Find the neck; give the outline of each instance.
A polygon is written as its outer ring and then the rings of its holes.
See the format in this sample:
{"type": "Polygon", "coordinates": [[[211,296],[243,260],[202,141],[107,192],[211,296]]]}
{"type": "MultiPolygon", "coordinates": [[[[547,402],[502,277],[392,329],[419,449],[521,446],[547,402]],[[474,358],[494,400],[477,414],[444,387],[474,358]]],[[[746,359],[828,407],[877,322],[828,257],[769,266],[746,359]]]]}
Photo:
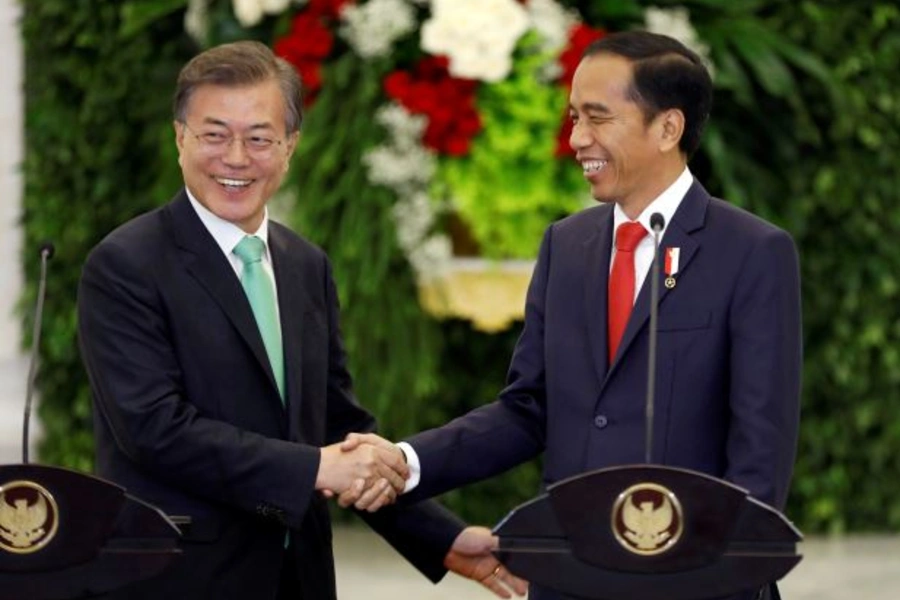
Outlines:
{"type": "Polygon", "coordinates": [[[632,221],[636,220],[646,208],[674,183],[683,172],[686,166],[686,161],[680,160],[678,161],[671,161],[661,166],[653,182],[646,188],[641,190],[640,196],[625,198],[617,200],[624,213],[632,221]]]}

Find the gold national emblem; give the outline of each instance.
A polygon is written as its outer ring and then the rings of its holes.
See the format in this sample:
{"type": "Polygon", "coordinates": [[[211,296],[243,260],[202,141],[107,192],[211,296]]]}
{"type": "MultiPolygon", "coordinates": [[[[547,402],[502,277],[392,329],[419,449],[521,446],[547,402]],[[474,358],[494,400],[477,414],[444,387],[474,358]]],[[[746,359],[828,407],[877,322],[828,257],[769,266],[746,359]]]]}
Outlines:
{"type": "Polygon", "coordinates": [[[31,481],[14,481],[0,486],[0,550],[17,554],[27,554],[35,552],[46,546],[55,536],[58,526],[58,507],[52,495],[43,487],[31,481]]]}
{"type": "Polygon", "coordinates": [[[681,506],[675,494],[663,486],[652,483],[640,483],[630,487],[619,495],[614,505],[612,513],[612,527],[616,538],[624,548],[633,553],[646,556],[660,554],[669,550],[678,542],[683,530],[683,514],[681,506]]]}

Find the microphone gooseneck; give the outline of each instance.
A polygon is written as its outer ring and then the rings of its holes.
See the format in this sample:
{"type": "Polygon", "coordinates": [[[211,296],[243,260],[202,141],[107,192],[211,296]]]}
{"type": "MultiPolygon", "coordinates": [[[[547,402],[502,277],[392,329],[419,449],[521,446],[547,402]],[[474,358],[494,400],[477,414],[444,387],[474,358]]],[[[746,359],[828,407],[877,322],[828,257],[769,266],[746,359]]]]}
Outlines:
{"type": "Polygon", "coordinates": [[[651,286],[649,336],[648,353],[647,388],[645,414],[646,419],[645,432],[645,463],[650,464],[652,459],[652,446],[656,371],[657,330],[659,289],[659,249],[660,235],[665,226],[665,218],[659,213],[653,213],[650,218],[650,224],[653,235],[654,250],[650,276],[651,286]]]}
{"type": "Polygon", "coordinates": [[[33,326],[30,362],[27,383],[24,415],[22,448],[23,464],[29,464],[29,429],[36,372],[42,326],[43,308],[46,291],[47,267],[48,260],[55,254],[55,247],[51,242],[47,241],[41,244],[39,249],[41,262],[41,270],[33,326]]]}

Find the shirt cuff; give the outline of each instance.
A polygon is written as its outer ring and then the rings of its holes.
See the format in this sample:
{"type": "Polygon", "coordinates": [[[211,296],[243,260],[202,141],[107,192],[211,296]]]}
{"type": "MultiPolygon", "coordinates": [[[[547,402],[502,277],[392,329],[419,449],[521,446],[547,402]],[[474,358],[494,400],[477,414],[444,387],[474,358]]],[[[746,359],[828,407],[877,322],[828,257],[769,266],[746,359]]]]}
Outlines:
{"type": "Polygon", "coordinates": [[[410,476],[406,483],[402,493],[406,493],[412,491],[419,484],[421,476],[421,468],[418,456],[412,446],[406,442],[398,442],[397,445],[405,455],[406,461],[410,472],[410,476]]]}

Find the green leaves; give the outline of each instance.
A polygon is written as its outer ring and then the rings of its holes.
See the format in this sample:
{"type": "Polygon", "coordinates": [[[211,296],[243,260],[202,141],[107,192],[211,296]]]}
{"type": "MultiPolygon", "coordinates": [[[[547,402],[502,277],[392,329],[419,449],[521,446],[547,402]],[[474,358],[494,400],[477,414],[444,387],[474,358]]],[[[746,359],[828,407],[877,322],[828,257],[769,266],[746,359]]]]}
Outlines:
{"type": "Polygon", "coordinates": [[[567,108],[567,91],[559,86],[542,83],[539,73],[548,60],[536,51],[534,38],[526,37],[518,48],[513,72],[505,81],[479,88],[477,107],[484,129],[474,138],[470,153],[462,158],[444,157],[440,159],[433,189],[435,198],[448,201],[468,227],[480,247],[482,256],[492,258],[534,258],[544,230],[550,222],[581,209],[590,199],[579,166],[573,161],[556,160],[555,153],[557,138],[567,108]]]}
{"type": "MultiPolygon", "coordinates": [[[[57,249],[48,285],[40,372],[37,381],[42,400],[39,409],[45,435],[41,448],[41,461],[89,471],[92,459],[90,391],[77,349],[75,299],[81,266],[90,248],[115,226],[167,199],[179,187],[180,174],[166,180],[171,156],[162,152],[160,143],[172,144],[170,130],[169,94],[159,94],[161,82],[171,90],[184,56],[178,53],[184,46],[181,17],[174,13],[134,30],[128,38],[120,37],[123,11],[140,3],[113,3],[102,0],[85,0],[77,3],[46,1],[25,3],[22,26],[26,55],[25,79],[26,141],[24,166],[25,190],[24,198],[25,248],[33,248],[42,239],[53,239],[57,249]]],[[[23,253],[23,263],[28,283],[25,296],[33,299],[38,266],[31,252],[23,253]]],[[[142,2],[148,10],[163,3],[142,2]]],[[[30,331],[29,315],[23,330],[30,331]]]]}
{"type": "MultiPolygon", "coordinates": [[[[805,368],[801,436],[788,514],[806,532],[900,528],[900,330],[899,173],[900,139],[900,7],[888,0],[859,3],[759,0],[647,0],[567,0],[593,24],[616,30],[641,24],[643,6],[686,6],[715,63],[716,102],[703,145],[691,167],[712,191],[789,229],[799,245],[803,280],[805,368]]],[[[78,274],[87,251],[117,224],[168,199],[181,182],[171,132],[170,93],[179,68],[196,50],[182,31],[185,0],[25,0],[22,27],[26,48],[25,248],[50,237],[57,245],[45,312],[44,355],[38,379],[44,435],[41,460],[87,470],[91,464],[90,396],[77,350],[75,304],[78,274]]],[[[466,322],[435,323],[418,305],[413,274],[396,242],[390,211],[396,200],[390,191],[369,185],[360,156],[385,136],[372,117],[384,100],[380,79],[399,61],[418,51],[413,35],[399,54],[367,65],[347,55],[329,63],[318,102],[309,114],[286,191],[296,199],[291,217],[297,229],[330,253],[343,306],[342,324],[360,399],[377,413],[389,435],[404,435],[445,421],[493,397],[501,385],[518,328],[493,336],[478,334],[466,322]]],[[[572,210],[572,196],[582,184],[576,170],[544,159],[555,138],[556,116],[547,108],[557,101],[525,70],[478,98],[489,128],[464,169],[445,162],[441,174],[447,184],[469,197],[467,209],[488,249],[526,256],[540,239],[540,231],[556,214],[572,210]]],[[[489,523],[535,492],[540,476],[532,463],[505,477],[447,495],[448,502],[468,517],[489,523]]],[[[289,17],[270,18],[249,32],[237,26],[228,0],[215,0],[209,9],[211,43],[246,37],[271,41],[271,29],[285,28],[289,17]]],[[[29,285],[23,301],[31,306],[38,269],[31,252],[22,254],[29,285]]]]}
{"type": "Polygon", "coordinates": [[[153,23],[175,11],[182,9],[187,5],[187,0],[142,0],[138,1],[125,2],[121,7],[121,23],[119,34],[125,38],[133,36],[153,23]]]}
{"type": "Polygon", "coordinates": [[[301,141],[286,189],[297,197],[292,217],[295,229],[322,246],[331,258],[342,306],[342,328],[358,397],[365,406],[375,412],[387,434],[406,435],[421,428],[431,394],[438,388],[438,362],[442,348],[436,324],[419,306],[413,273],[398,245],[390,210],[397,199],[387,189],[370,185],[361,158],[365,151],[384,140],[384,133],[372,117],[384,100],[380,84],[390,65],[383,61],[364,63],[347,53],[330,64],[323,73],[324,83],[314,106],[306,117],[301,141]]]}

